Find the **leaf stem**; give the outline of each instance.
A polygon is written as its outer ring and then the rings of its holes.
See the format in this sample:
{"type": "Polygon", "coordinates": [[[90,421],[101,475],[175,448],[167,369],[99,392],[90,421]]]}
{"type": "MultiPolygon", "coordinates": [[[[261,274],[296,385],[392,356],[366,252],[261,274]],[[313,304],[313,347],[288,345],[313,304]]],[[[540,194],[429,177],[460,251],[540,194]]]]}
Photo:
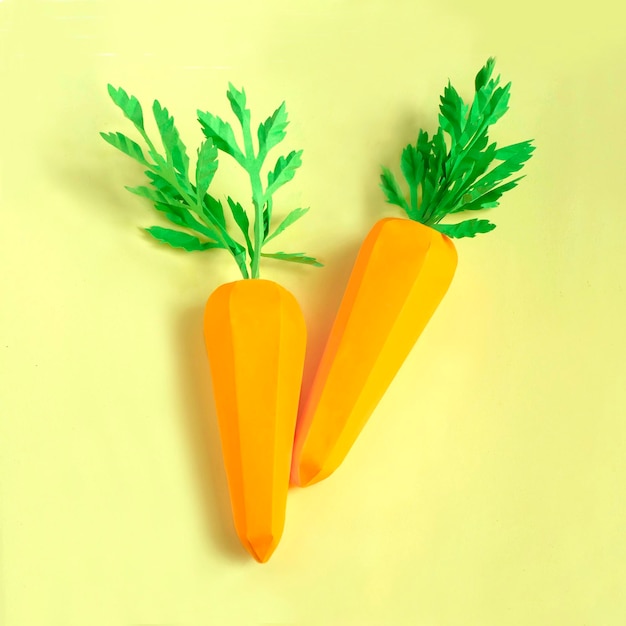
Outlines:
{"type": "Polygon", "coordinates": [[[264,232],[263,237],[265,242],[268,234],[272,216],[273,202],[271,196],[266,199],[266,206],[264,214],[264,232]]]}
{"type": "Polygon", "coordinates": [[[411,183],[410,186],[410,205],[411,211],[413,215],[417,215],[418,211],[418,206],[417,202],[418,194],[418,185],[411,183]]]}
{"type": "Polygon", "coordinates": [[[242,128],[244,141],[245,159],[245,168],[249,175],[252,191],[252,200],[254,207],[254,244],[251,251],[251,279],[259,278],[260,274],[260,269],[261,249],[263,244],[264,232],[263,212],[265,203],[264,193],[260,173],[262,163],[262,159],[255,157],[250,124],[250,111],[246,109],[243,114],[242,128]]]}

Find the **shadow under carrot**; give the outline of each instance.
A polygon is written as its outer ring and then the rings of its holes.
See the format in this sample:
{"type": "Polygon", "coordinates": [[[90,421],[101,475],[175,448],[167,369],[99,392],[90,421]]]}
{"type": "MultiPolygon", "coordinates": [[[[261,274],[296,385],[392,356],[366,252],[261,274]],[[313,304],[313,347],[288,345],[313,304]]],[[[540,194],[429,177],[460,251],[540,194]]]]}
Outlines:
{"type": "Polygon", "coordinates": [[[208,538],[226,557],[240,561],[247,561],[246,554],[242,551],[234,528],[226,476],[224,467],[212,385],[202,331],[204,303],[182,310],[177,318],[174,340],[179,349],[179,364],[180,386],[185,404],[182,418],[187,431],[192,462],[194,467],[198,493],[208,538]]]}

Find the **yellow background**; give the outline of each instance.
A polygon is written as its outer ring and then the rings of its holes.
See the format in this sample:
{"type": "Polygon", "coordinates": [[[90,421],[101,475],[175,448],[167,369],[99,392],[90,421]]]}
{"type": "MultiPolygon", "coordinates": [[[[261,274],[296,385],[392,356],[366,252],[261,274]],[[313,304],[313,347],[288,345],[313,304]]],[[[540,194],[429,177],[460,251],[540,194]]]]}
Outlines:
{"type": "MultiPolygon", "coordinates": [[[[617,0],[583,3],[381,0],[253,1],[3,0],[0,4],[1,121],[0,254],[0,623],[4,626],[396,625],[453,626],[623,626],[626,622],[626,354],[625,59],[624,16],[617,0]],[[538,148],[523,182],[489,215],[499,226],[491,235],[458,242],[460,265],[450,291],[346,462],[332,478],[310,489],[291,492],[284,539],[268,565],[254,563],[238,544],[232,527],[200,324],[204,301],[217,284],[237,277],[237,268],[224,253],[184,254],[158,246],[138,229],[159,222],[146,202],[127,193],[122,186],[142,183],[141,169],[98,138],[98,130],[133,130],[106,96],[107,82],[123,86],[148,107],[155,96],[174,113],[186,144],[194,151],[202,137],[194,117],[198,106],[227,117],[226,84],[244,85],[257,123],[285,98],[292,123],[284,146],[304,149],[304,166],[277,199],[276,215],[296,206],[311,206],[311,213],[282,237],[280,249],[307,251],[326,262],[322,271],[266,261],[263,274],[292,289],[306,313],[311,340],[307,377],[321,348],[360,240],[378,217],[393,214],[377,186],[380,163],[398,169],[400,149],[423,128],[434,129],[439,95],[448,77],[470,98],[474,74],[490,54],[498,57],[497,70],[513,83],[511,109],[492,134],[502,144],[533,137],[538,148]]],[[[246,181],[225,161],[212,190],[220,195],[246,181]]]]}

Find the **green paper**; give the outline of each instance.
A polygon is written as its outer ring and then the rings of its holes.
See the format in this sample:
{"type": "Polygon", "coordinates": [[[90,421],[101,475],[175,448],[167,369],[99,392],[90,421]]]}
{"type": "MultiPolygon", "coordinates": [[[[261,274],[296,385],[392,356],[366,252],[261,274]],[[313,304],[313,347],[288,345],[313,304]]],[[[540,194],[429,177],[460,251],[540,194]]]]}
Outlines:
{"type": "MultiPolygon", "coordinates": [[[[235,221],[244,235],[250,262],[250,276],[254,278],[258,277],[262,248],[269,235],[273,209],[273,196],[277,190],[291,180],[302,163],[302,150],[293,150],[286,156],[280,156],[273,169],[267,173],[267,184],[264,190],[261,175],[268,152],[282,141],[286,135],[285,130],[288,120],[284,101],[266,121],[260,124],[257,131],[258,147],[256,151],[253,142],[250,111],[246,107],[247,100],[244,90],[239,91],[230,83],[227,95],[233,112],[240,123],[243,140],[243,150],[237,142],[233,131],[229,124],[211,113],[198,111],[198,119],[206,138],[212,140],[219,150],[230,155],[248,173],[252,194],[252,206],[254,213],[254,221],[249,219],[241,204],[229,198],[228,202],[235,221]],[[252,223],[253,238],[249,238],[249,230],[252,223]]],[[[276,230],[280,232],[295,221],[298,214],[289,217],[290,213],[276,230]]],[[[291,257],[272,257],[292,261],[291,257]]]]}
{"type": "Polygon", "coordinates": [[[230,82],[227,93],[227,98],[228,98],[232,109],[241,124],[245,123],[244,117],[248,111],[246,108],[246,98],[244,90],[238,91],[230,82]]]}
{"type": "Polygon", "coordinates": [[[101,137],[111,145],[137,161],[143,165],[149,165],[139,144],[127,137],[121,133],[117,132],[118,133],[100,133],[101,137]]]}
{"type": "Polygon", "coordinates": [[[262,257],[270,258],[285,261],[309,265],[317,267],[323,267],[323,265],[316,259],[302,253],[293,253],[278,252],[274,253],[261,253],[262,257]]]}
{"type": "Polygon", "coordinates": [[[237,144],[233,130],[229,123],[225,122],[220,118],[209,113],[198,111],[198,117],[204,133],[207,139],[211,139],[218,149],[234,157],[239,163],[243,165],[244,159],[243,155],[237,144]]]}
{"type": "Polygon", "coordinates": [[[259,155],[263,158],[268,152],[285,138],[286,134],[285,130],[288,124],[286,106],[284,101],[265,122],[260,124],[258,130],[257,134],[259,146],[259,155]]]}
{"type": "MultiPolygon", "coordinates": [[[[387,199],[388,203],[399,206],[404,209],[409,213],[411,211],[405,200],[401,189],[393,173],[387,168],[383,167],[381,177],[381,187],[387,199]]],[[[418,188],[416,184],[414,188],[418,188]]]]}
{"type": "Polygon", "coordinates": [[[530,140],[499,148],[495,142],[489,143],[488,131],[508,110],[511,83],[499,87],[500,76],[493,78],[495,60],[491,57],[475,77],[475,93],[471,105],[467,105],[449,81],[440,99],[439,129],[430,139],[426,131],[420,130],[416,144],[410,144],[403,150],[400,162],[400,169],[409,191],[406,197],[396,178],[388,168],[382,167],[380,186],[388,202],[402,208],[410,218],[435,228],[450,237],[470,237],[493,230],[496,226],[487,220],[468,220],[455,224],[440,224],[441,220],[454,213],[498,207],[502,195],[516,186],[523,176],[508,180],[511,175],[520,171],[535,149],[530,140]]]}
{"type": "Polygon", "coordinates": [[[214,222],[222,228],[226,229],[226,223],[223,206],[221,202],[207,193],[204,197],[204,201],[201,208],[203,213],[208,221],[214,222]]]}
{"type": "Polygon", "coordinates": [[[127,118],[135,125],[138,130],[143,130],[143,115],[141,106],[137,99],[133,96],[129,97],[127,93],[121,88],[115,89],[112,85],[108,85],[108,92],[113,101],[122,111],[127,118]]]}
{"type": "Polygon", "coordinates": [[[301,253],[261,254],[263,245],[281,233],[309,209],[296,209],[287,214],[270,236],[274,193],[293,178],[301,162],[301,150],[279,157],[273,170],[267,173],[267,187],[263,188],[261,173],[267,153],[285,138],[288,119],[284,101],[258,128],[258,150],[256,154],[252,140],[250,115],[245,92],[229,84],[227,95],[232,111],[240,124],[243,136],[242,150],[229,123],[208,112],[198,111],[198,117],[205,139],[198,149],[195,167],[191,173],[189,157],[173,117],[156,99],[153,103],[152,110],[163,149],[162,153],[145,131],[143,113],[140,102],[121,88],[108,87],[108,92],[114,102],[134,125],[147,146],[147,152],[134,140],[118,132],[100,133],[105,141],[144,166],[148,184],[126,187],[129,191],[147,200],[173,224],[184,230],[154,226],[145,230],[155,239],[170,246],[188,251],[199,251],[217,248],[225,249],[232,255],[244,278],[258,278],[261,256],[287,261],[320,265],[316,260],[301,253]],[[250,178],[254,221],[250,220],[244,206],[227,195],[228,206],[243,236],[243,244],[228,233],[222,203],[208,192],[217,170],[219,151],[229,154],[245,169],[250,178]],[[249,234],[252,225],[253,239],[249,234]]]}
{"type": "Polygon", "coordinates": [[[294,178],[297,169],[301,166],[302,162],[301,158],[302,150],[290,152],[286,157],[280,156],[278,159],[273,171],[268,172],[268,185],[265,194],[266,197],[270,197],[282,186],[294,178]]]}
{"type": "Polygon", "coordinates": [[[173,247],[183,249],[187,251],[199,251],[219,247],[219,244],[215,242],[203,242],[198,238],[184,232],[157,226],[146,228],[145,230],[156,239],[173,247]]]}
{"type": "Polygon", "coordinates": [[[158,188],[152,189],[150,187],[142,186],[135,187],[125,186],[125,189],[134,194],[150,200],[154,203],[171,204],[175,206],[179,203],[174,200],[171,200],[168,194],[164,193],[160,190],[158,188]]]}
{"type": "Polygon", "coordinates": [[[249,232],[250,225],[248,217],[244,209],[240,203],[236,202],[229,196],[227,199],[230,210],[236,223],[239,227],[244,237],[249,255],[252,257],[253,253],[253,246],[249,232]]]}
{"type": "Polygon", "coordinates": [[[203,142],[198,150],[196,169],[196,196],[199,202],[204,198],[216,172],[218,167],[218,159],[217,161],[218,152],[213,142],[207,139],[203,142]]]}
{"type": "Polygon", "coordinates": [[[169,114],[166,108],[162,108],[159,102],[155,100],[153,104],[153,113],[161,138],[166,153],[167,159],[181,176],[186,177],[188,172],[189,164],[189,159],[186,152],[186,148],[181,139],[173,118],[169,114]]]}
{"type": "Polygon", "coordinates": [[[266,243],[273,239],[281,233],[287,228],[307,213],[309,209],[307,208],[298,208],[291,211],[271,234],[265,236],[264,243],[266,243]]]}
{"type": "Polygon", "coordinates": [[[489,232],[495,228],[495,225],[487,220],[470,219],[454,224],[444,224],[438,223],[431,226],[435,229],[449,237],[457,238],[468,237],[474,237],[476,234],[489,232]]]}

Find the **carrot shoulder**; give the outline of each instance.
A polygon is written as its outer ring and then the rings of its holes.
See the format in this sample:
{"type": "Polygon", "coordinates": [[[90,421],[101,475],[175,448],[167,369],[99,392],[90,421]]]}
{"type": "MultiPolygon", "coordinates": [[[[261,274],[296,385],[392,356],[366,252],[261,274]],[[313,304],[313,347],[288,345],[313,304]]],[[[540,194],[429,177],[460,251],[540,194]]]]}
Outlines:
{"type": "Polygon", "coordinates": [[[309,394],[300,416],[295,443],[292,476],[292,482],[304,486],[321,480],[333,472],[343,460],[448,289],[457,264],[457,254],[451,240],[427,226],[405,219],[381,219],[370,231],[360,250],[309,394]]]}
{"type": "Polygon", "coordinates": [[[236,531],[242,543],[254,558],[261,562],[267,561],[277,545],[283,532],[292,448],[305,352],[306,334],[304,319],[295,298],[286,290],[274,282],[265,280],[242,280],[220,286],[208,299],[205,312],[204,325],[207,352],[210,364],[224,459],[236,531]]]}

